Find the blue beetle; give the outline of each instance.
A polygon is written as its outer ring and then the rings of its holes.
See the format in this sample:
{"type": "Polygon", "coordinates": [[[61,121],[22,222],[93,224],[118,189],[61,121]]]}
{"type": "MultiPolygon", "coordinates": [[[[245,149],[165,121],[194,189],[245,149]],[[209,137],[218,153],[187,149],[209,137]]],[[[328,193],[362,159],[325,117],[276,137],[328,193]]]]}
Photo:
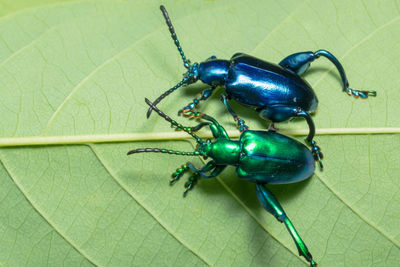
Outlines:
{"type": "MultiPolygon", "coordinates": [[[[283,59],[278,65],[241,53],[234,54],[230,60],[217,59],[214,55],[203,62],[191,64],[184,54],[166,9],[161,4],[160,8],[168,26],[173,40],[181,56],[184,66],[187,70],[181,82],[165,92],[154,101],[154,105],[158,104],[161,100],[181,86],[194,83],[199,80],[212,87],[203,91],[200,97],[196,97],[193,101],[179,111],[179,114],[191,117],[198,117],[198,112],[193,111],[200,101],[208,99],[216,87],[221,86],[225,88],[226,94],[221,94],[221,100],[236,121],[241,133],[248,128],[244,121],[229,107],[228,100],[233,99],[245,105],[256,109],[262,118],[272,121],[270,129],[274,129],[273,123],[285,121],[295,117],[304,117],[309,125],[309,133],[306,139],[307,143],[311,145],[314,159],[319,162],[322,169],[322,164],[320,160],[323,156],[313,139],[315,135],[315,127],[312,119],[309,114],[315,111],[318,104],[318,100],[311,86],[300,76],[307,71],[311,62],[320,57],[325,57],[333,63],[339,72],[341,78],[343,91],[350,95],[363,98],[376,95],[376,91],[363,91],[351,89],[342,66],[335,56],[325,50],[319,50],[315,52],[301,52],[290,55],[283,59]]],[[[147,113],[147,117],[151,115],[152,108],[150,107],[147,113]]]]}

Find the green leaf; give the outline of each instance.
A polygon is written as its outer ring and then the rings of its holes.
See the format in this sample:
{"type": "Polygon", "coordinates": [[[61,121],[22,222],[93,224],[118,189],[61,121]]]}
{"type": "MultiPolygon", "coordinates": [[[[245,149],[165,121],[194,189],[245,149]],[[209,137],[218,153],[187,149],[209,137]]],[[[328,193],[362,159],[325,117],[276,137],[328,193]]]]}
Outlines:
{"type": "MultiPolygon", "coordinates": [[[[169,174],[189,159],[155,154],[125,156],[130,149],[144,147],[163,147],[192,151],[194,143],[182,139],[184,135],[171,131],[170,125],[154,114],[147,120],[144,96],[152,100],[179,81],[184,69],[158,8],[159,1],[20,1],[11,5],[0,1],[0,114],[0,180],[0,265],[9,266],[81,265],[196,266],[305,266],[286,229],[261,207],[256,198],[254,184],[237,179],[231,167],[217,179],[203,180],[183,199],[183,180],[172,187],[168,186],[169,174]]],[[[322,266],[397,266],[400,258],[400,152],[400,96],[398,72],[400,68],[400,9],[397,1],[220,1],[164,1],[186,54],[192,60],[201,61],[212,55],[228,59],[236,52],[245,52],[275,63],[293,52],[327,49],[341,59],[353,89],[377,90],[378,97],[362,100],[346,96],[341,90],[337,72],[326,59],[316,60],[305,77],[314,88],[319,98],[319,107],[314,119],[320,134],[316,138],[325,155],[323,172],[318,171],[308,180],[302,183],[270,187],[282,204],[316,260],[322,266]]],[[[189,102],[205,86],[197,84],[171,94],[158,107],[184,124],[194,124],[176,116],[177,110],[189,102]]],[[[234,122],[221,105],[217,94],[200,109],[213,115],[231,132],[235,132],[234,122]]],[[[260,119],[254,111],[233,103],[234,109],[244,118],[252,129],[265,129],[269,123],[260,119]]],[[[304,134],[307,128],[303,119],[277,125],[287,133],[304,134]]],[[[193,164],[203,164],[199,159],[194,158],[193,164]]]]}

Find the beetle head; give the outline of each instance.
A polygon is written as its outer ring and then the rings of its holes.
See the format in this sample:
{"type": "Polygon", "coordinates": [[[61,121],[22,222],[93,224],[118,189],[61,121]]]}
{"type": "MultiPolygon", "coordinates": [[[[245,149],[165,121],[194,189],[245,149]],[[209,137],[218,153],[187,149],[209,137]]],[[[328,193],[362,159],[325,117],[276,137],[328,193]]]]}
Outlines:
{"type": "Polygon", "coordinates": [[[213,144],[210,139],[207,139],[206,142],[198,142],[196,147],[196,151],[197,151],[202,155],[204,159],[207,159],[210,155],[211,150],[212,152],[212,148],[213,144]]]}
{"type": "Polygon", "coordinates": [[[195,64],[190,65],[187,72],[183,74],[185,75],[184,76],[185,84],[191,84],[196,82],[199,78],[199,64],[197,63],[193,63],[195,64]]]}

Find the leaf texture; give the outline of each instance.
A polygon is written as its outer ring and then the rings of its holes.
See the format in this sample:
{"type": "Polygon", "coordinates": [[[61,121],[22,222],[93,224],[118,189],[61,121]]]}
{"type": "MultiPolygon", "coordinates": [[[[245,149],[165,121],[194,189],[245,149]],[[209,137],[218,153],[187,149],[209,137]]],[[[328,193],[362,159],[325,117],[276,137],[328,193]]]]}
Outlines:
{"type": "MultiPolygon", "coordinates": [[[[231,167],[217,179],[202,180],[186,199],[182,199],[183,181],[168,187],[168,177],[178,167],[190,159],[197,166],[203,163],[198,159],[152,154],[125,156],[130,149],[144,147],[162,147],[192,151],[192,141],[175,140],[170,125],[154,114],[147,120],[144,96],[152,100],[179,81],[184,69],[158,8],[159,1],[20,1],[10,4],[0,0],[0,113],[0,140],[48,137],[88,136],[159,132],[171,137],[169,141],[148,141],[95,143],[88,140],[86,144],[0,147],[0,166],[0,266],[110,265],[114,266],[306,266],[284,226],[278,222],[260,206],[256,198],[254,184],[237,179],[231,167]]],[[[270,187],[282,204],[320,266],[397,266],[400,258],[400,157],[400,136],[397,130],[400,126],[400,77],[400,14],[399,1],[226,1],[164,1],[186,55],[193,61],[201,61],[213,55],[228,59],[236,52],[244,52],[272,62],[278,62],[290,53],[328,49],[342,61],[352,88],[378,91],[378,97],[364,100],[349,97],[342,92],[337,72],[327,60],[317,59],[305,76],[317,93],[320,105],[313,117],[317,128],[330,129],[333,134],[315,137],[325,153],[324,168],[303,183],[270,187]],[[342,129],[375,129],[377,134],[339,134],[342,129]]],[[[187,104],[205,85],[198,84],[178,90],[160,103],[159,108],[184,124],[195,124],[175,115],[177,110],[187,104]]],[[[215,116],[228,130],[235,130],[235,125],[220,103],[217,93],[199,109],[215,116]]],[[[269,125],[254,112],[233,102],[232,107],[246,120],[251,129],[263,129],[269,125]]],[[[307,128],[303,119],[277,125],[283,130],[307,128]]]]}

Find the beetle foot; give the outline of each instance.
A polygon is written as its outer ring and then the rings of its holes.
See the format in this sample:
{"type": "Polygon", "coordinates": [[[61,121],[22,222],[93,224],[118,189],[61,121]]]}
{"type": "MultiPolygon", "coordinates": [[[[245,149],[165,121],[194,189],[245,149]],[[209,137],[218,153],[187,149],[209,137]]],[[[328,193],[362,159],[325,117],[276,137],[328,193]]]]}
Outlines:
{"type": "Polygon", "coordinates": [[[312,267],[317,267],[318,264],[312,259],[311,258],[310,265],[312,267]]]}
{"type": "Polygon", "coordinates": [[[344,90],[348,95],[352,95],[357,98],[357,97],[364,98],[368,98],[368,96],[374,96],[374,98],[377,94],[376,91],[364,91],[352,89],[348,87],[344,90]]]}
{"type": "Polygon", "coordinates": [[[178,111],[178,114],[179,116],[182,115],[189,118],[199,118],[201,117],[203,113],[199,112],[196,112],[189,108],[190,107],[186,107],[178,111]]]}
{"type": "Polygon", "coordinates": [[[311,142],[309,142],[314,159],[314,160],[318,162],[321,170],[323,169],[323,165],[321,160],[323,159],[323,153],[322,153],[320,148],[313,139],[311,142]]]}
{"type": "Polygon", "coordinates": [[[243,124],[244,125],[240,125],[239,130],[241,133],[242,133],[248,130],[250,128],[248,126],[243,124]]]}
{"type": "Polygon", "coordinates": [[[310,267],[317,267],[318,264],[313,260],[311,253],[308,252],[306,255],[303,255],[309,263],[310,265],[310,267]]]}
{"type": "Polygon", "coordinates": [[[186,163],[179,168],[177,169],[176,170],[172,175],[171,174],[172,178],[170,181],[170,185],[172,185],[182,177],[185,172],[189,169],[186,163]]]}
{"type": "Polygon", "coordinates": [[[186,189],[183,194],[184,197],[186,197],[186,196],[190,189],[191,191],[197,182],[199,176],[199,172],[195,172],[190,178],[189,176],[189,180],[185,183],[185,187],[186,189]]]}
{"type": "Polygon", "coordinates": [[[271,123],[268,128],[268,131],[277,132],[279,129],[274,126],[274,122],[271,122],[271,123]]]}
{"type": "Polygon", "coordinates": [[[245,121],[239,118],[239,116],[235,117],[234,116],[234,120],[237,122],[237,126],[239,130],[241,133],[248,130],[249,128],[245,123],[245,121]]]}
{"type": "Polygon", "coordinates": [[[189,116],[188,112],[192,110],[188,107],[185,107],[181,109],[178,111],[178,116],[184,115],[185,116],[189,116]]]}

